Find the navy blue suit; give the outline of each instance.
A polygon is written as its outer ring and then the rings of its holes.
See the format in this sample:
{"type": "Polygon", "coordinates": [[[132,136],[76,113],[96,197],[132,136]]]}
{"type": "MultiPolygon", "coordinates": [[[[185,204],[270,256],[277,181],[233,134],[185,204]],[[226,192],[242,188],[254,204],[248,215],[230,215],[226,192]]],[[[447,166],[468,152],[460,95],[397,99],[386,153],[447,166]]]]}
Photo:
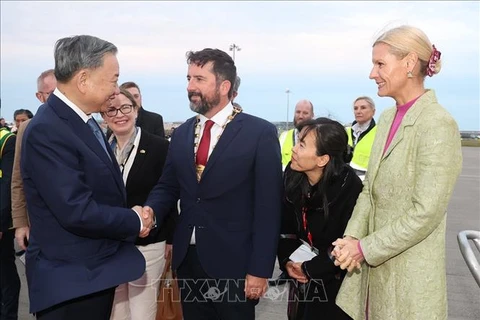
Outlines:
{"type": "Polygon", "coordinates": [[[145,260],[133,244],[140,230],[140,221],[135,212],[126,207],[126,199],[125,190],[118,164],[109,160],[115,158],[109,147],[110,159],[87,124],[68,106],[52,93],[45,105],[41,107],[26,129],[23,141],[21,168],[31,226],[29,244],[26,257],[26,268],[30,301],[30,312],[37,312],[71,299],[91,294],[139,278],[145,271],[145,260]]]}
{"type": "Polygon", "coordinates": [[[151,193],[145,205],[152,206],[157,216],[157,221],[161,221],[178,198],[180,199],[181,211],[174,234],[173,245],[173,268],[178,269],[188,254],[191,236],[194,228],[196,241],[195,251],[202,268],[208,277],[215,279],[245,279],[246,274],[269,279],[272,275],[279,236],[282,184],[281,153],[276,129],[274,125],[262,119],[240,112],[226,127],[209,158],[200,183],[197,182],[194,155],[194,128],[196,119],[192,117],[174,131],[163,173],[158,183],[151,193]]]}

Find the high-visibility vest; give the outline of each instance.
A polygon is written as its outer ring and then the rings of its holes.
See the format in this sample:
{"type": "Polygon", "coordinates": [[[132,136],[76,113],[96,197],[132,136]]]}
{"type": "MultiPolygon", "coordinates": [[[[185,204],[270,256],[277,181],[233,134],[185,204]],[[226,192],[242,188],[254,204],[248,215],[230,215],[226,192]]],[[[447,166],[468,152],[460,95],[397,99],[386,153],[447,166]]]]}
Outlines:
{"type": "Polygon", "coordinates": [[[291,160],[292,152],[293,147],[295,143],[295,129],[290,129],[292,130],[285,131],[281,134],[279,138],[281,149],[282,158],[282,162],[283,168],[285,168],[291,160]]]}
{"type": "Polygon", "coordinates": [[[353,153],[353,157],[350,163],[351,167],[358,170],[367,171],[369,160],[370,155],[377,129],[376,125],[368,131],[357,143],[354,147],[353,144],[354,139],[353,135],[353,131],[351,127],[347,127],[348,140],[348,144],[354,148],[353,153]]]}
{"type": "Polygon", "coordinates": [[[0,129],[0,178],[2,178],[1,162],[2,160],[3,152],[6,142],[10,137],[14,136],[14,134],[10,132],[7,128],[3,127],[1,128],[0,129]]]}

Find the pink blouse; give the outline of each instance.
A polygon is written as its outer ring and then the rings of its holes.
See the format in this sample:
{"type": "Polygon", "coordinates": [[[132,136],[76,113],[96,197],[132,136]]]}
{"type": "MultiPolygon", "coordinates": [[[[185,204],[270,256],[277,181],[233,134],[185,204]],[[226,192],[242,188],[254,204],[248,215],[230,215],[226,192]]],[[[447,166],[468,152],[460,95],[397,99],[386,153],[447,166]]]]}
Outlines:
{"type": "Polygon", "coordinates": [[[397,106],[397,111],[388,136],[384,149],[383,153],[385,154],[385,153],[394,137],[400,125],[403,118],[407,112],[412,106],[420,96],[400,106],[397,106]]]}

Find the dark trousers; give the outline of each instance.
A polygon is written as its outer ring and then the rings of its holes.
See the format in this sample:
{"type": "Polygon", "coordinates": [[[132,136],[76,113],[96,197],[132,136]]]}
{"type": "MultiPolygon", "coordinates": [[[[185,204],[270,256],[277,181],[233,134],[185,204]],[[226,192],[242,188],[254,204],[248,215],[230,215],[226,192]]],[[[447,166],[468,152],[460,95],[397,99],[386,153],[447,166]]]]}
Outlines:
{"type": "Polygon", "coordinates": [[[20,288],[20,280],[15,263],[14,238],[14,230],[9,230],[4,232],[0,241],[0,316],[0,320],[16,320],[18,317],[18,308],[20,288]]]}
{"type": "Polygon", "coordinates": [[[105,290],[70,300],[61,303],[36,313],[37,320],[109,320],[111,313],[114,298],[115,288],[111,288],[106,290],[105,290]]]}
{"type": "Polygon", "coordinates": [[[259,300],[254,300],[246,299],[244,292],[245,279],[213,279],[206,274],[200,263],[195,246],[190,246],[184,260],[177,271],[178,282],[180,288],[184,320],[255,320],[255,306],[259,300]]]}

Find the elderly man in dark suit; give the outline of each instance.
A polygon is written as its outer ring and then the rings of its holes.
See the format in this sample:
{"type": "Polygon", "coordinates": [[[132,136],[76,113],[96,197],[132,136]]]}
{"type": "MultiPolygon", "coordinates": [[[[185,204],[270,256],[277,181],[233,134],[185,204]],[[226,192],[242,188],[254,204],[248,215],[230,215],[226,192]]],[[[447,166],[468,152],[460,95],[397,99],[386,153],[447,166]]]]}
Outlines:
{"type": "Polygon", "coordinates": [[[272,275],[279,235],[282,180],[280,149],[275,126],[264,120],[245,113],[239,108],[232,106],[231,102],[236,74],[236,68],[230,56],[219,49],[205,49],[198,52],[188,52],[187,89],[191,110],[199,114],[177,128],[173,134],[163,174],[144,206],[146,212],[154,211],[159,222],[167,215],[172,205],[180,198],[181,210],[173,241],[173,265],[181,282],[182,306],[185,320],[196,319],[251,320],[255,319],[255,306],[267,287],[267,279],[272,275]]]}
{"type": "Polygon", "coordinates": [[[90,36],[75,36],[58,40],[55,46],[55,75],[57,79],[57,89],[53,92],[26,129],[22,143],[21,169],[31,226],[29,246],[26,255],[26,267],[30,301],[30,312],[36,313],[37,319],[47,320],[74,319],[104,320],[110,317],[115,286],[139,278],[145,270],[145,260],[133,243],[138,235],[147,236],[153,224],[153,217],[142,214],[139,207],[127,209],[125,189],[120,170],[113,154],[91,113],[103,111],[110,106],[112,98],[119,93],[117,82],[119,75],[119,66],[116,56],[117,48],[109,42],[90,36]]]}

